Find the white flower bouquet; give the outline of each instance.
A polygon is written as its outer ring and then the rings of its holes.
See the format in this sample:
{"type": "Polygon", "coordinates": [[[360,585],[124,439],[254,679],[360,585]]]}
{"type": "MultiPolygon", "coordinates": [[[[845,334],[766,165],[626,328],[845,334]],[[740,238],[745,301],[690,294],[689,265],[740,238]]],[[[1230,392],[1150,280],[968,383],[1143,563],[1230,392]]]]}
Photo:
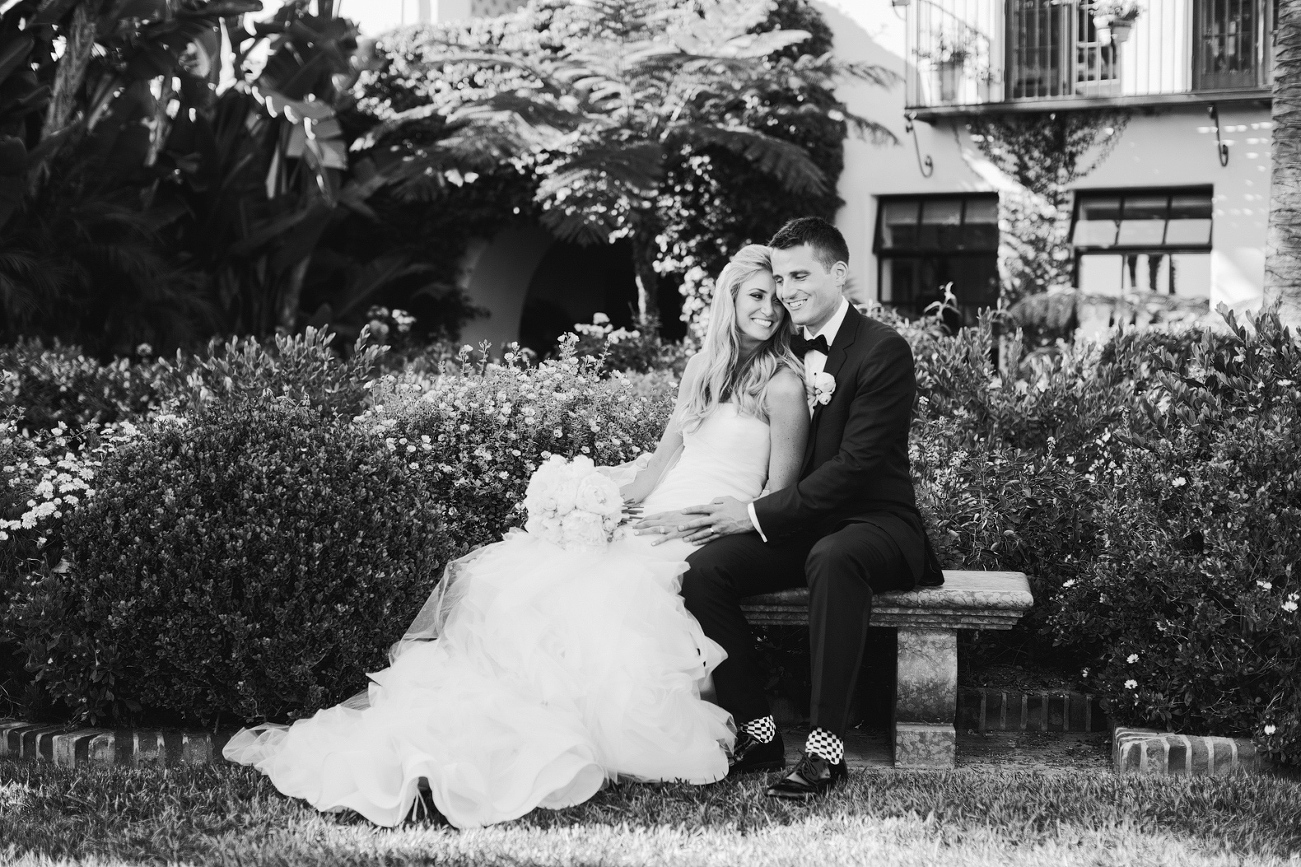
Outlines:
{"type": "Polygon", "coordinates": [[[590,458],[579,456],[570,461],[558,456],[552,456],[535,471],[527,486],[524,502],[528,515],[525,531],[567,548],[599,548],[611,540],[622,518],[623,504],[619,489],[614,481],[598,470],[590,458]]]}

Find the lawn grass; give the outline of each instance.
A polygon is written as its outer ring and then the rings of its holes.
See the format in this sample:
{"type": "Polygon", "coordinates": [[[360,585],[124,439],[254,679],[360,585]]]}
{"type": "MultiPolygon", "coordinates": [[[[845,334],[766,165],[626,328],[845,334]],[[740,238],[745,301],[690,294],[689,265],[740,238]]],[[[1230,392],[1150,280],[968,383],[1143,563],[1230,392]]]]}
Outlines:
{"type": "Polygon", "coordinates": [[[994,772],[974,769],[943,773],[854,771],[848,786],[814,807],[764,799],[760,778],[703,787],[629,784],[611,787],[583,806],[557,812],[537,811],[518,821],[478,831],[459,831],[432,817],[387,831],[350,815],[323,815],[283,796],[250,769],[222,765],[189,769],[63,769],[40,763],[0,760],[0,865],[190,863],[302,865],[311,864],[501,864],[934,865],[1097,865],[1112,864],[1227,865],[1301,862],[1301,782],[1261,777],[1198,778],[1118,777],[1107,771],[994,772]]]}

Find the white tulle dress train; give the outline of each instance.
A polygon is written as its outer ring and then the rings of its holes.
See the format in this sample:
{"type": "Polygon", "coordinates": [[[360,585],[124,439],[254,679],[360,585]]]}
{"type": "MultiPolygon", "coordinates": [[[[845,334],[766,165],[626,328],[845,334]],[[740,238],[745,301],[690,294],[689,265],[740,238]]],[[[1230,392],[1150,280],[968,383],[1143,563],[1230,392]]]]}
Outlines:
{"type": "MultiPolygon", "coordinates": [[[[725,655],[686,610],[678,591],[689,547],[680,542],[652,548],[644,537],[627,538],[599,550],[567,550],[522,531],[513,531],[501,542],[485,547],[457,565],[459,575],[436,640],[401,642],[390,667],[371,675],[367,707],[335,706],[289,726],[265,725],[239,732],[223,749],[226,759],[258,768],[283,792],[327,811],[354,810],[378,825],[395,826],[410,814],[421,779],[427,782],[436,808],[458,828],[477,827],[516,818],[538,807],[559,808],[582,803],[615,778],[713,783],[727,774],[726,750],[735,738],[729,714],[701,697],[701,686],[725,655]]],[[[703,502],[721,495],[756,496],[767,468],[767,426],[723,406],[687,438],[682,457],[645,505],[655,511],[703,502]]]]}

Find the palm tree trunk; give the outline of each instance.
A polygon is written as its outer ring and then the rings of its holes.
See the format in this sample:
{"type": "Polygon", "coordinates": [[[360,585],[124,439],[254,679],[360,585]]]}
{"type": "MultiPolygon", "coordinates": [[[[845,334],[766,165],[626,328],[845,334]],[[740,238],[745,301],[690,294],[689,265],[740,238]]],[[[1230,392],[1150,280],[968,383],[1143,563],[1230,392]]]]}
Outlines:
{"type": "Polygon", "coordinates": [[[1279,302],[1282,321],[1301,333],[1301,0],[1281,0],[1278,5],[1273,91],[1273,108],[1271,201],[1266,251],[1265,304],[1279,302]]]}
{"type": "Polygon", "coordinates": [[[83,82],[95,42],[98,7],[99,3],[94,0],[86,0],[75,8],[67,35],[65,51],[59,61],[50,102],[41,137],[45,138],[65,128],[72,116],[77,102],[77,95],[83,82]]]}

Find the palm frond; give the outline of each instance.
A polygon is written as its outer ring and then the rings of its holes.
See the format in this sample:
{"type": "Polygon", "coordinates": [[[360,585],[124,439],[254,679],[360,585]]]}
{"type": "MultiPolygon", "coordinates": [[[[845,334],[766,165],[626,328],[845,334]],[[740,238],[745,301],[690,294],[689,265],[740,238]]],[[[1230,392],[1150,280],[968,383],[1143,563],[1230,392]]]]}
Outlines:
{"type": "Polygon", "coordinates": [[[822,194],[826,188],[824,174],[802,147],[797,144],[770,136],[748,127],[682,123],[674,126],[669,133],[673,137],[679,137],[698,145],[713,145],[722,147],[745,158],[762,171],[770,175],[788,190],[795,193],[822,194]]]}
{"type": "Polygon", "coordinates": [[[846,111],[843,113],[850,132],[856,136],[875,145],[899,145],[899,138],[887,127],[860,115],[846,111]]]}
{"type": "Polygon", "coordinates": [[[543,226],[559,239],[582,244],[599,243],[607,240],[610,235],[620,227],[620,221],[613,211],[572,206],[544,208],[540,213],[539,218],[543,226]]]}
{"type": "Polygon", "coordinates": [[[887,89],[902,83],[903,79],[899,73],[887,67],[871,64],[836,61],[825,54],[818,62],[830,62],[832,66],[832,73],[838,77],[862,82],[887,89]]]}

